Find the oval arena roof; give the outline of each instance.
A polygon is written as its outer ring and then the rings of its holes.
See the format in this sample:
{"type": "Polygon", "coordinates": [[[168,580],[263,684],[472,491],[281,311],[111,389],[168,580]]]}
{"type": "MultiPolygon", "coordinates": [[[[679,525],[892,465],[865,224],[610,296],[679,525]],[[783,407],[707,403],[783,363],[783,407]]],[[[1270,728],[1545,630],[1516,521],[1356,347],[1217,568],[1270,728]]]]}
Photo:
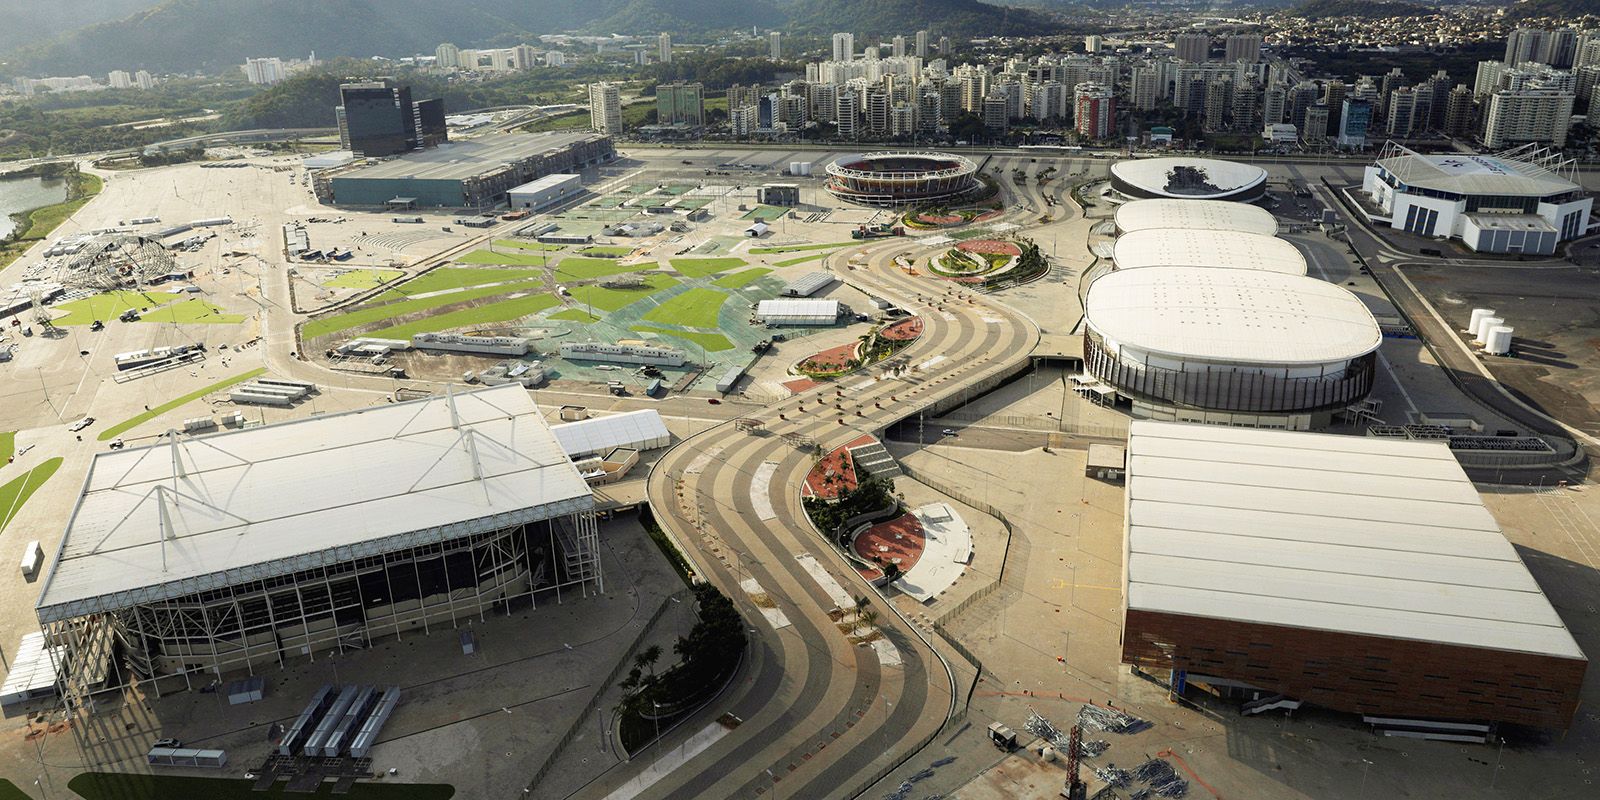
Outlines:
{"type": "Polygon", "coordinates": [[[1157,198],[1131,201],[1118,206],[1115,216],[1116,226],[1120,233],[1159,228],[1178,228],[1243,232],[1271,236],[1277,233],[1277,222],[1270,212],[1256,206],[1228,201],[1157,198]]]}
{"type": "Polygon", "coordinates": [[[1160,157],[1119,161],[1111,165],[1111,174],[1116,178],[1153,195],[1172,198],[1199,199],[1232,195],[1246,189],[1266,184],[1267,170],[1254,165],[1214,159],[1181,157],[1160,157]]]}
{"type": "Polygon", "coordinates": [[[1304,276],[1309,268],[1305,256],[1289,242],[1275,237],[1237,232],[1190,229],[1148,229],[1125,234],[1116,240],[1113,252],[1117,270],[1160,266],[1183,266],[1263,270],[1304,276]]]}
{"type": "Polygon", "coordinates": [[[1309,277],[1258,270],[1168,266],[1114,271],[1092,283],[1085,305],[1086,321],[1097,333],[1119,345],[1177,358],[1244,364],[1305,365],[1332,363],[1356,358],[1376,350],[1383,338],[1375,319],[1359,298],[1342,287],[1309,277]]]}

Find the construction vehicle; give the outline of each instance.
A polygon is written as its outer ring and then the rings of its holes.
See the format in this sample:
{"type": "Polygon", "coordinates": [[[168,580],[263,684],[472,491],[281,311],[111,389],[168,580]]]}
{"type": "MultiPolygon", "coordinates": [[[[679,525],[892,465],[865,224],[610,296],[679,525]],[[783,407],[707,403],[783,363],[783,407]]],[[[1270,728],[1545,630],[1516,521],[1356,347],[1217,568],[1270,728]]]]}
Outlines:
{"type": "Polygon", "coordinates": [[[527,218],[532,213],[524,209],[507,213],[500,216],[501,221],[515,221],[527,218]]]}
{"type": "Polygon", "coordinates": [[[903,227],[886,223],[874,225],[861,225],[851,233],[852,238],[858,240],[899,236],[905,236],[903,227]]]}

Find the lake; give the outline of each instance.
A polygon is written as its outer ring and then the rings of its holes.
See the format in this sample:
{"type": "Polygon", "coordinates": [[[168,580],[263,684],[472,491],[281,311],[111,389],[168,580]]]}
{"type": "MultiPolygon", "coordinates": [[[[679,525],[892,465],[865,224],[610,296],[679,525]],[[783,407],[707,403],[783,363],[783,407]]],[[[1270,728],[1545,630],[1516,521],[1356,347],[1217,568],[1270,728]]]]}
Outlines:
{"type": "Polygon", "coordinates": [[[67,195],[67,181],[57,178],[26,177],[22,178],[0,178],[0,238],[10,235],[15,227],[9,215],[53,204],[63,201],[67,195]]]}

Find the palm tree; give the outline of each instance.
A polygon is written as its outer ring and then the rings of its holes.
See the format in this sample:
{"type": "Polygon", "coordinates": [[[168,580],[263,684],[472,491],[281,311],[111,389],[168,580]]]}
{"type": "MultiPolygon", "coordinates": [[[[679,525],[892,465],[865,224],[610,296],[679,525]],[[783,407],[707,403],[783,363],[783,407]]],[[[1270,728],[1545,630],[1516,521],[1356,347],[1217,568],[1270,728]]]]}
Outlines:
{"type": "Polygon", "coordinates": [[[647,688],[654,686],[657,677],[654,671],[654,666],[664,652],[659,645],[651,645],[635,655],[634,660],[635,667],[634,672],[641,670],[649,670],[649,680],[638,681],[636,685],[641,685],[647,688]]]}
{"type": "Polygon", "coordinates": [[[855,617],[852,626],[852,633],[857,631],[864,620],[865,616],[870,613],[867,608],[870,604],[870,600],[865,596],[856,596],[854,604],[855,617]]]}

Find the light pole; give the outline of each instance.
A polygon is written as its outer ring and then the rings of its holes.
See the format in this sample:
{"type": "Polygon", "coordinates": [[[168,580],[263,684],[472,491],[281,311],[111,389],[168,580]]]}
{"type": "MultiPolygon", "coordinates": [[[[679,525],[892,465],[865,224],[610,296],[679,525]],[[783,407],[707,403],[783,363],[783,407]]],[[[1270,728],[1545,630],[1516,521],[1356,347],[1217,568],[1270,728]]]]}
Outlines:
{"type": "Polygon", "coordinates": [[[1370,767],[1374,763],[1364,758],[1360,760],[1364,763],[1361,783],[1358,792],[1358,797],[1364,796],[1364,789],[1370,767]]]}
{"type": "Polygon", "coordinates": [[[1503,757],[1503,752],[1505,741],[1504,737],[1500,737],[1497,752],[1497,758],[1491,778],[1491,782],[1489,788],[1493,789],[1497,780],[1498,774],[1501,768],[1501,761],[1503,757]]]}

